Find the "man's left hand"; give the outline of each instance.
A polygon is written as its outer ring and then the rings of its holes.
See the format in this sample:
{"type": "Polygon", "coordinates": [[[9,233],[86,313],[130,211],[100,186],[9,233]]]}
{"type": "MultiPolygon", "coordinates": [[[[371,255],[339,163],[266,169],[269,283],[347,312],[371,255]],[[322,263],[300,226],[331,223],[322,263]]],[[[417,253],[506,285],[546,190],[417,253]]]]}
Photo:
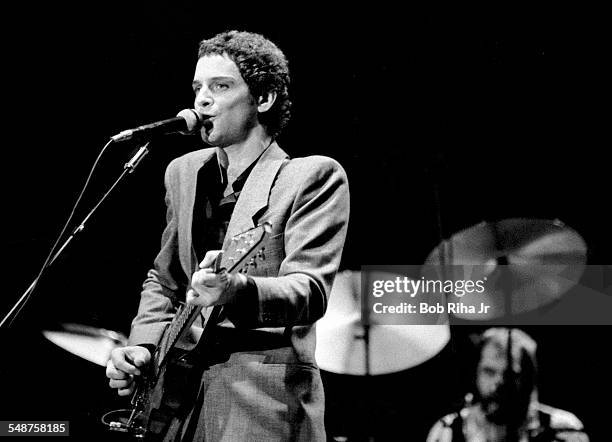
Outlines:
{"type": "Polygon", "coordinates": [[[247,277],[240,273],[230,274],[223,268],[219,273],[215,273],[212,266],[221,251],[208,251],[199,266],[201,268],[193,274],[191,288],[187,293],[187,302],[191,304],[200,305],[205,307],[229,303],[234,297],[236,292],[247,285],[247,277]]]}

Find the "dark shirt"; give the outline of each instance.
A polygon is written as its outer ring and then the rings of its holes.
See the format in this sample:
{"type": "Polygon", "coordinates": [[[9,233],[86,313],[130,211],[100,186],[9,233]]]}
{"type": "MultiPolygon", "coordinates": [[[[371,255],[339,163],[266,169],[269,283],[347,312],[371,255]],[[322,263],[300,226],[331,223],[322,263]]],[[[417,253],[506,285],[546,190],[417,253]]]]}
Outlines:
{"type": "MultiPolygon", "coordinates": [[[[219,165],[216,154],[204,164],[198,172],[196,193],[194,205],[192,227],[192,246],[199,263],[203,260],[207,251],[212,250],[221,250],[232,214],[241,192],[247,179],[259,158],[254,161],[232,184],[232,192],[224,197],[223,193],[227,186],[227,177],[226,170],[219,165]]],[[[247,287],[237,294],[243,300],[242,305],[249,309],[257,311],[258,307],[257,298],[257,289],[254,281],[247,275],[247,287]]],[[[226,306],[224,314],[218,318],[216,322],[220,322],[225,316],[230,316],[240,322],[241,312],[233,306],[226,306]]],[[[139,344],[149,350],[152,355],[155,350],[155,345],[149,344],[139,344]]]]}
{"type": "MultiPolygon", "coordinates": [[[[232,192],[224,197],[223,193],[227,186],[227,175],[225,169],[220,167],[216,155],[206,162],[198,172],[196,194],[193,213],[192,232],[192,242],[194,251],[198,261],[202,261],[207,251],[212,250],[221,250],[231,217],[245,183],[259,158],[255,159],[240,175],[231,185],[232,192]]],[[[259,307],[257,293],[257,287],[253,279],[247,275],[247,286],[235,295],[236,302],[240,298],[240,309],[237,304],[224,305],[223,313],[216,319],[215,323],[221,322],[225,318],[229,318],[233,323],[249,327],[252,318],[257,317],[259,307]]]]}
{"type": "Polygon", "coordinates": [[[207,250],[221,250],[233,211],[242,189],[250,173],[257,162],[257,159],[248,167],[241,174],[232,184],[232,193],[224,197],[223,193],[227,185],[227,175],[225,169],[220,166],[215,155],[198,171],[196,194],[193,213],[192,232],[193,247],[198,261],[202,261],[207,250]]]}

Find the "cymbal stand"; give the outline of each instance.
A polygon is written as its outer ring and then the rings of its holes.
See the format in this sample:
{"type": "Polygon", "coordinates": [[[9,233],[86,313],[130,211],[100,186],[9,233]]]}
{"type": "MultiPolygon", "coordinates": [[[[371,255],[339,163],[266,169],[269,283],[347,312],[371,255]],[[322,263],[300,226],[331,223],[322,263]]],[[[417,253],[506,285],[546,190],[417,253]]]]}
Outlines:
{"type": "MultiPolygon", "coordinates": [[[[442,277],[446,280],[448,277],[446,266],[453,263],[453,246],[452,239],[447,237],[443,221],[442,220],[442,203],[440,187],[440,181],[439,176],[445,176],[445,172],[438,170],[445,166],[444,161],[444,157],[440,152],[435,160],[436,164],[432,167],[439,173],[435,176],[430,176],[432,185],[435,210],[437,232],[439,242],[442,246],[439,250],[438,255],[439,263],[442,269],[442,277]]],[[[427,172],[431,174],[429,167],[427,172]]]]}
{"type": "MultiPolygon", "coordinates": [[[[504,389],[502,397],[506,404],[509,411],[508,420],[506,428],[506,440],[509,442],[518,442],[518,426],[514,415],[516,403],[515,402],[515,376],[513,366],[512,341],[512,328],[508,326],[508,332],[506,354],[506,368],[504,374],[504,389]]],[[[505,255],[496,257],[496,265],[498,269],[502,266],[501,271],[498,281],[498,285],[504,293],[504,313],[507,317],[511,317],[512,311],[512,303],[510,286],[508,278],[506,275],[506,270],[503,266],[507,266],[508,262],[508,258],[505,255]]],[[[494,239],[496,250],[505,250],[504,246],[497,222],[489,222],[493,230],[494,239]]]]}
{"type": "Polygon", "coordinates": [[[507,348],[507,364],[504,376],[504,381],[506,386],[505,391],[505,399],[507,404],[507,409],[509,413],[506,431],[506,440],[509,442],[518,442],[519,438],[518,431],[520,424],[515,416],[517,403],[516,398],[516,377],[513,366],[512,341],[512,335],[513,329],[509,327],[508,329],[507,348]]]}
{"type": "MultiPolygon", "coordinates": [[[[363,340],[364,346],[364,366],[365,372],[364,379],[366,396],[365,394],[366,401],[372,397],[371,361],[370,336],[370,330],[371,326],[370,317],[370,306],[369,299],[367,295],[367,290],[363,290],[364,287],[369,287],[370,281],[368,280],[366,285],[360,284],[362,288],[358,287],[357,280],[353,279],[353,287],[354,293],[359,293],[361,298],[361,306],[360,325],[363,330],[363,335],[357,337],[363,340]]],[[[374,437],[369,430],[366,436],[368,442],[374,442],[374,437]]],[[[372,427],[369,424],[368,429],[372,427]]]]}

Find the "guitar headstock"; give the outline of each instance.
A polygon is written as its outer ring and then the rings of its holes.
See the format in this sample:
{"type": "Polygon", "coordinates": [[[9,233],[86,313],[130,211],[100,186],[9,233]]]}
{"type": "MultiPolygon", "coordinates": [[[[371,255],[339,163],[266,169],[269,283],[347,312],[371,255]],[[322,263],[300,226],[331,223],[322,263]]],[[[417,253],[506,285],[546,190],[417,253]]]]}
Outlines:
{"type": "Polygon", "coordinates": [[[233,236],[227,248],[221,255],[221,259],[215,263],[215,271],[225,268],[230,273],[236,271],[246,273],[249,267],[257,265],[257,260],[265,260],[265,248],[264,243],[266,238],[271,231],[271,224],[266,222],[258,226],[233,236]]]}

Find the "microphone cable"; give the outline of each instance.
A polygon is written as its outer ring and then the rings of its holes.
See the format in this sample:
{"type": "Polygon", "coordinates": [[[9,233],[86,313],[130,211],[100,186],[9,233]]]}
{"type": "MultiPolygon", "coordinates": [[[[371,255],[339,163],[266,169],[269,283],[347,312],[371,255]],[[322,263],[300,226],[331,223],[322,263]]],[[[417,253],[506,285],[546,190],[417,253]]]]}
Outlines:
{"type": "MultiPolygon", "coordinates": [[[[82,188],[61,231],[54,242],[52,247],[32,284],[28,290],[26,297],[25,294],[5,317],[12,316],[7,326],[10,328],[15,319],[29,300],[35,289],[45,270],[50,266],[50,262],[60,242],[64,236],[88,187],[92,177],[103,155],[106,151],[108,147],[114,140],[111,139],[104,145],[93,164],[82,188]]],[[[77,233],[82,228],[82,224],[74,230],[73,234],[77,233]]],[[[5,323],[3,319],[0,327],[5,323]]]]}

